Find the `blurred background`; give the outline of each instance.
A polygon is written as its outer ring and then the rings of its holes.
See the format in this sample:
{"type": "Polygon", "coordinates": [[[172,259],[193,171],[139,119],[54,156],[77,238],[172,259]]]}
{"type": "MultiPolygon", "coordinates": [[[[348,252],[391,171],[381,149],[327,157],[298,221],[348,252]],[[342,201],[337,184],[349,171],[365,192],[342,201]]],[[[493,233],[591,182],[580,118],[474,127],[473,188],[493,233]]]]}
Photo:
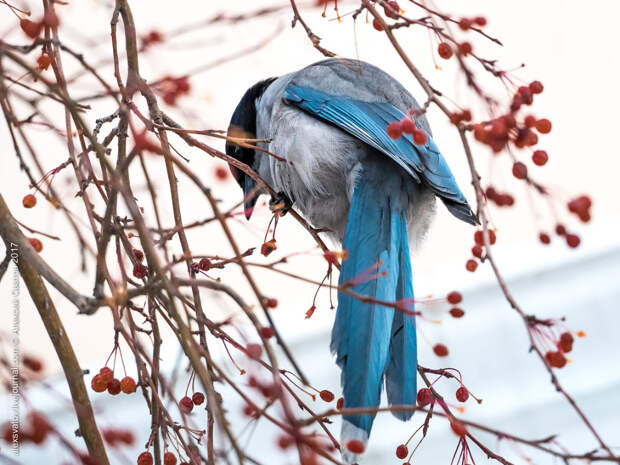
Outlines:
{"type": "MultiPolygon", "coordinates": [[[[620,161],[616,139],[620,90],[617,85],[620,57],[613,50],[620,7],[612,2],[535,1],[507,2],[473,0],[466,2],[437,2],[437,7],[458,17],[484,15],[488,21],[487,32],[503,41],[503,48],[478,36],[471,38],[475,49],[526,83],[538,78],[546,87],[535,103],[536,116],[550,118],[554,128],[541,144],[551,159],[542,169],[529,164],[533,177],[549,187],[558,201],[555,211],[511,176],[508,157],[493,157],[487,149],[475,144],[473,152],[485,185],[492,183],[516,196],[515,208],[490,210],[498,239],[493,252],[513,294],[526,312],[545,318],[565,318],[567,327],[588,334],[577,341],[569,364],[556,374],[610,446],[620,446],[620,340],[617,336],[620,319],[620,216],[618,176],[620,161]],[[538,243],[539,231],[551,232],[559,218],[583,239],[576,251],[555,237],[548,247],[538,243]],[[593,198],[592,222],[585,226],[568,217],[566,201],[584,192],[593,198]]],[[[413,262],[416,297],[442,297],[455,288],[464,294],[465,318],[450,319],[447,304],[421,304],[419,362],[427,367],[458,367],[471,391],[485,400],[480,406],[469,401],[464,417],[523,437],[538,439],[554,434],[574,452],[587,452],[598,445],[562,396],[556,393],[542,364],[528,349],[527,334],[519,317],[504,300],[488,265],[481,265],[474,274],[464,270],[473,242],[473,229],[451,218],[439,203],[437,217],[424,242],[416,245],[413,262]],[[438,359],[430,348],[439,341],[450,348],[449,358],[438,359]]],[[[247,88],[261,79],[291,72],[322,58],[299,25],[291,29],[292,14],[286,2],[270,0],[226,2],[181,0],[174,2],[130,2],[141,37],[157,30],[166,40],[143,51],[140,71],[147,80],[190,74],[191,93],[165,109],[186,127],[200,129],[226,129],[234,107],[247,88]],[[268,14],[238,21],[212,19],[252,13],[263,7],[281,7],[268,14]]],[[[313,385],[339,393],[339,373],[328,350],[333,315],[327,290],[320,290],[314,316],[304,319],[317,287],[258,268],[255,273],[265,294],[278,298],[275,321],[313,385]]],[[[83,272],[75,238],[62,215],[43,202],[31,211],[21,208],[21,199],[28,191],[28,181],[13,153],[6,124],[0,124],[2,148],[0,191],[20,222],[60,237],[60,241],[43,240],[42,257],[84,294],[92,293],[93,261],[83,272]]],[[[353,2],[338,2],[342,21],[338,21],[330,3],[326,19],[312,2],[299,2],[301,14],[326,47],[341,56],[358,58],[380,66],[423,101],[423,92],[385,38],[360,16],[355,23],[348,14],[358,6],[353,2]]],[[[70,437],[77,426],[57,357],[24,287],[20,294],[20,345],[22,354],[31,354],[44,360],[44,375],[25,392],[25,404],[42,410],[70,437]]],[[[84,0],[59,7],[64,39],[93,63],[101,63],[102,77],[114,82],[108,29],[114,2],[84,0]]],[[[83,368],[97,372],[113,348],[113,324],[108,311],[81,317],[64,298],[51,291],[83,368]]],[[[427,31],[413,28],[396,33],[409,56],[435,87],[464,107],[479,109],[452,60],[435,64],[427,31]]],[[[148,437],[150,420],[142,396],[110,396],[91,393],[100,426],[127,426],[138,436],[137,446],[112,452],[114,463],[132,463],[148,437]]],[[[325,262],[310,236],[289,216],[277,226],[278,249],[268,259],[257,254],[250,261],[261,264],[295,253],[284,268],[318,281],[325,274],[325,262]]],[[[237,395],[222,388],[225,405],[249,449],[265,463],[296,463],[276,447],[277,432],[264,420],[248,425],[237,395]]],[[[171,142],[228,208],[241,200],[241,192],[231,178],[217,175],[224,164],[172,138],[171,142]]],[[[475,203],[466,160],[456,132],[444,115],[431,107],[428,117],[439,145],[470,202],[475,203]]],[[[393,447],[408,438],[422,420],[418,415],[407,425],[381,414],[376,422],[365,464],[394,461],[393,447]]],[[[419,463],[448,462],[457,443],[444,420],[434,419],[427,438],[413,458],[419,463]]],[[[243,250],[261,245],[270,216],[263,200],[248,225],[240,215],[231,224],[243,250]]],[[[187,231],[193,253],[233,255],[216,224],[187,231]]],[[[45,169],[53,169],[68,157],[64,141],[44,126],[33,129],[45,169]]],[[[204,290],[208,316],[217,321],[231,317],[241,338],[255,338],[230,300],[204,290]]],[[[179,176],[184,222],[207,218],[212,213],[199,191],[184,177],[179,176]]],[[[171,334],[164,335],[163,365],[182,393],[189,377],[171,334]]],[[[61,463],[70,456],[58,442],[48,441],[41,446],[23,446],[19,463],[34,464],[45,458],[61,463]]],[[[516,462],[550,463],[554,459],[483,434],[486,443],[516,462]]],[[[149,167],[161,194],[164,223],[172,226],[171,206],[166,203],[167,182],[162,160],[153,155],[149,167]]],[[[0,284],[1,328],[5,337],[13,325],[9,302],[13,286],[10,270],[0,284]]],[[[75,212],[84,211],[68,172],[59,173],[53,184],[75,212]]],[[[14,16],[0,8],[0,32],[7,43],[26,44],[14,16]]],[[[249,297],[245,282],[234,266],[211,272],[249,297]]],[[[481,81],[492,94],[505,101],[507,94],[497,81],[478,69],[481,81]]],[[[90,124],[111,112],[109,103],[95,100],[86,116],[90,124]]],[[[86,76],[75,83],[74,96],[89,96],[98,88],[86,76]]],[[[39,2],[14,2],[40,16],[39,2]]],[[[1,412],[9,411],[10,396],[0,393],[1,412]]],[[[440,391],[453,400],[454,384],[444,384],[440,391]]],[[[146,194],[142,206],[148,219],[154,216],[146,194]]],[[[407,16],[416,14],[415,6],[401,2],[407,16]]],[[[224,347],[213,342],[213,353],[225,357],[224,347]]],[[[68,75],[80,68],[65,58],[68,75]]],[[[204,139],[222,151],[222,140],[204,139]]],[[[243,384],[245,380],[230,366],[230,374],[243,384]]],[[[180,255],[180,246],[173,240],[169,249],[180,255]]],[[[337,434],[340,426],[336,420],[331,431],[337,434]]],[[[488,460],[476,451],[476,461],[488,460]]],[[[517,155],[529,161],[528,152],[517,155]]],[[[316,402],[318,412],[327,406],[316,402]]]]}

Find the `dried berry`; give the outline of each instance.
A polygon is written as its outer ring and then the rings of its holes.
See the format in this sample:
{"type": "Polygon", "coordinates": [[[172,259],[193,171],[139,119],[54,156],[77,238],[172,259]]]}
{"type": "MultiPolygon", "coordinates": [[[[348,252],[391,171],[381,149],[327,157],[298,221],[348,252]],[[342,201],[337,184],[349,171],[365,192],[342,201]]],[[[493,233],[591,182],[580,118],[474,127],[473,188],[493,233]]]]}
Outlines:
{"type": "Polygon", "coordinates": [[[346,448],[352,453],[357,454],[361,454],[365,451],[365,446],[363,442],[359,440],[355,439],[351,440],[346,443],[346,448]]]}
{"type": "Polygon", "coordinates": [[[458,307],[455,307],[449,310],[450,315],[455,318],[459,318],[463,317],[465,313],[462,309],[458,307]]]}
{"type": "Polygon", "coordinates": [[[91,383],[91,387],[94,391],[99,393],[105,391],[107,388],[108,383],[102,378],[100,374],[97,374],[92,378],[91,383]]]}
{"type": "Polygon", "coordinates": [[[478,266],[478,264],[474,259],[470,259],[466,261],[466,270],[470,272],[475,272],[478,266]]]}
{"type": "Polygon", "coordinates": [[[168,451],[164,453],[164,465],[176,465],[177,461],[177,458],[172,452],[168,451]]]}
{"type": "Polygon", "coordinates": [[[320,394],[321,399],[326,402],[331,402],[333,401],[335,397],[333,393],[331,391],[327,390],[321,390],[319,396],[320,394]]]}
{"type": "Polygon", "coordinates": [[[137,461],[137,465],[153,465],[153,458],[151,453],[147,451],[141,453],[138,457],[137,461]]]}
{"type": "Polygon", "coordinates": [[[38,253],[42,251],[43,246],[40,240],[36,238],[29,238],[28,240],[30,244],[37,253],[38,251],[38,253]]]}

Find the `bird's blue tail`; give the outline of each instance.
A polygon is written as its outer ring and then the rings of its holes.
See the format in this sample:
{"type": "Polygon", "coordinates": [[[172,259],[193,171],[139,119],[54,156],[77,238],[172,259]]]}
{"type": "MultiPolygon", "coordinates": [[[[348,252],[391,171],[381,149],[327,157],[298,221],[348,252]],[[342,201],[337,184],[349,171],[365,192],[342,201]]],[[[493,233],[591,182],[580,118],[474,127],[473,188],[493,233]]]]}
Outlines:
{"type": "MultiPolygon", "coordinates": [[[[358,178],[351,205],[343,246],[348,252],[348,258],[343,261],[339,283],[355,293],[368,298],[363,302],[358,298],[339,292],[338,308],[332,334],[331,348],[342,371],[341,378],[345,408],[373,408],[379,406],[382,386],[385,377],[389,405],[415,404],[417,360],[415,322],[413,314],[382,305],[376,302],[403,302],[409,311],[413,309],[413,297],[412,276],[408,242],[406,211],[408,201],[403,177],[384,172],[379,181],[377,169],[369,169],[367,174],[362,172],[358,178]]],[[[344,416],[342,441],[353,439],[367,440],[375,414],[344,416]]],[[[407,420],[412,413],[394,413],[401,420],[407,420]]]]}

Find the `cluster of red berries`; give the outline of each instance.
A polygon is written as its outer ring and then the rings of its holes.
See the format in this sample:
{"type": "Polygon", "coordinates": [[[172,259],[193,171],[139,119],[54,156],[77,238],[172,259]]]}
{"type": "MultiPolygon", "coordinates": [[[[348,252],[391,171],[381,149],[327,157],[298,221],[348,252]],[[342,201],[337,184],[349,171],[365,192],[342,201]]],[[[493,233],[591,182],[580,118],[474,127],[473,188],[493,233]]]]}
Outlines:
{"type": "MultiPolygon", "coordinates": [[[[579,246],[581,242],[581,240],[579,236],[573,233],[569,233],[564,225],[558,224],[555,229],[556,234],[561,237],[564,237],[567,245],[571,248],[575,248],[579,246]]],[[[541,233],[540,238],[541,242],[545,243],[541,236],[546,233],[541,233]]],[[[549,240],[550,243],[550,237],[549,240]]]]}
{"type": "Polygon", "coordinates": [[[464,17],[459,20],[458,24],[461,30],[466,31],[470,29],[474,26],[482,27],[486,26],[487,22],[486,17],[478,16],[473,18],[466,18],[464,17]]]}
{"type": "MultiPolygon", "coordinates": [[[[153,465],[154,461],[152,454],[148,451],[144,451],[138,456],[137,461],[137,465],[153,465]]],[[[177,465],[177,457],[172,452],[166,451],[163,457],[163,461],[164,465],[177,465]]],[[[186,462],[181,462],[180,465],[190,465],[186,462]]]]}
{"type": "Polygon", "coordinates": [[[170,105],[175,105],[177,101],[181,96],[189,94],[191,87],[187,76],[182,76],[177,78],[170,76],[166,76],[160,80],[158,89],[162,96],[164,102],[170,105]]]}
{"type": "Polygon", "coordinates": [[[568,210],[578,216],[582,222],[586,223],[590,221],[591,217],[590,209],[592,205],[592,202],[589,196],[582,195],[568,202],[568,210]]]}
{"type": "MultiPolygon", "coordinates": [[[[474,245],[471,250],[473,255],[474,259],[467,260],[466,265],[466,269],[471,272],[477,271],[478,263],[475,259],[482,259],[484,250],[484,234],[482,230],[479,230],[474,233],[474,245]]],[[[488,234],[489,244],[491,245],[495,244],[496,240],[496,233],[492,230],[488,230],[488,234]]]]}
{"type": "Polygon", "coordinates": [[[389,137],[395,140],[401,138],[404,134],[408,134],[412,136],[413,140],[416,145],[426,145],[428,138],[426,134],[423,130],[417,128],[414,121],[410,117],[406,116],[400,121],[396,121],[388,124],[386,131],[389,137]]]}
{"type": "Polygon", "coordinates": [[[538,81],[534,81],[528,86],[520,86],[511,103],[511,112],[493,119],[489,122],[476,124],[473,129],[475,139],[488,146],[496,153],[500,152],[511,142],[515,147],[520,148],[537,145],[538,141],[537,133],[544,134],[550,133],[552,126],[548,119],[537,119],[531,115],[526,116],[522,123],[518,123],[514,114],[519,110],[522,105],[531,105],[534,95],[542,92],[542,84],[538,81]]]}
{"type": "Polygon", "coordinates": [[[547,362],[551,367],[558,368],[562,368],[566,365],[567,361],[565,354],[571,352],[573,347],[574,339],[573,335],[567,331],[561,334],[559,340],[556,341],[556,345],[558,350],[550,350],[545,353],[545,358],[547,362]]]}
{"type": "Polygon", "coordinates": [[[91,383],[91,387],[94,391],[99,393],[107,390],[110,395],[118,395],[121,391],[126,394],[133,394],[136,390],[136,382],[132,377],[126,376],[120,381],[114,377],[114,372],[109,367],[104,367],[100,369],[99,373],[92,378],[91,383]]]}
{"type": "Polygon", "coordinates": [[[447,302],[454,306],[449,310],[450,315],[455,318],[462,318],[465,314],[464,310],[457,306],[462,300],[462,296],[460,292],[456,291],[453,291],[448,294],[446,298],[447,302]]]}
{"type": "Polygon", "coordinates": [[[59,20],[57,16],[53,10],[49,9],[41,20],[37,21],[32,21],[28,19],[24,18],[20,19],[20,27],[25,34],[32,39],[36,39],[41,33],[44,27],[56,28],[59,24],[59,20]]]}
{"type": "Polygon", "coordinates": [[[12,426],[10,423],[6,423],[2,428],[1,436],[4,441],[10,444],[14,443],[14,435],[18,434],[18,439],[21,444],[31,442],[35,444],[42,444],[53,430],[50,424],[44,416],[36,411],[32,411],[27,417],[27,421],[20,425],[19,431],[14,431],[12,426]]]}
{"type": "Polygon", "coordinates": [[[124,429],[116,428],[110,428],[102,431],[103,438],[110,446],[115,447],[122,445],[133,445],[135,441],[135,437],[132,431],[124,429]]]}
{"type": "Polygon", "coordinates": [[[194,392],[191,398],[187,396],[180,399],[179,404],[179,408],[183,413],[188,414],[192,411],[194,406],[199,406],[204,402],[205,398],[204,393],[198,392],[194,392]]]}
{"type": "MultiPolygon", "coordinates": [[[[399,15],[401,11],[399,4],[394,0],[390,0],[384,3],[384,14],[388,17],[392,19],[398,19],[399,15]]],[[[383,27],[381,23],[375,18],[372,23],[373,27],[378,31],[383,31],[383,27]]]]}
{"type": "Polygon", "coordinates": [[[503,192],[498,192],[494,187],[490,186],[485,190],[485,194],[488,200],[493,202],[496,206],[501,207],[509,207],[513,206],[515,201],[513,195],[503,192]]]}
{"type": "Polygon", "coordinates": [[[470,110],[466,109],[464,111],[451,113],[449,117],[452,124],[457,125],[464,121],[468,122],[472,120],[472,115],[470,110]]]}

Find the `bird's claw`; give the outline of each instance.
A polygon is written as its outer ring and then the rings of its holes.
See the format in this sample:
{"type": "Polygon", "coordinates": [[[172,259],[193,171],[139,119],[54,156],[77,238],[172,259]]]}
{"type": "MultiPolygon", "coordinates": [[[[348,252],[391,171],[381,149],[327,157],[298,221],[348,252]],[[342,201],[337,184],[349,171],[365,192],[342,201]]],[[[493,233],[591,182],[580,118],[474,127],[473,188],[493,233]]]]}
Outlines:
{"type": "Polygon", "coordinates": [[[285,193],[279,192],[269,200],[269,209],[275,214],[280,216],[284,216],[292,207],[293,203],[285,193]]]}

